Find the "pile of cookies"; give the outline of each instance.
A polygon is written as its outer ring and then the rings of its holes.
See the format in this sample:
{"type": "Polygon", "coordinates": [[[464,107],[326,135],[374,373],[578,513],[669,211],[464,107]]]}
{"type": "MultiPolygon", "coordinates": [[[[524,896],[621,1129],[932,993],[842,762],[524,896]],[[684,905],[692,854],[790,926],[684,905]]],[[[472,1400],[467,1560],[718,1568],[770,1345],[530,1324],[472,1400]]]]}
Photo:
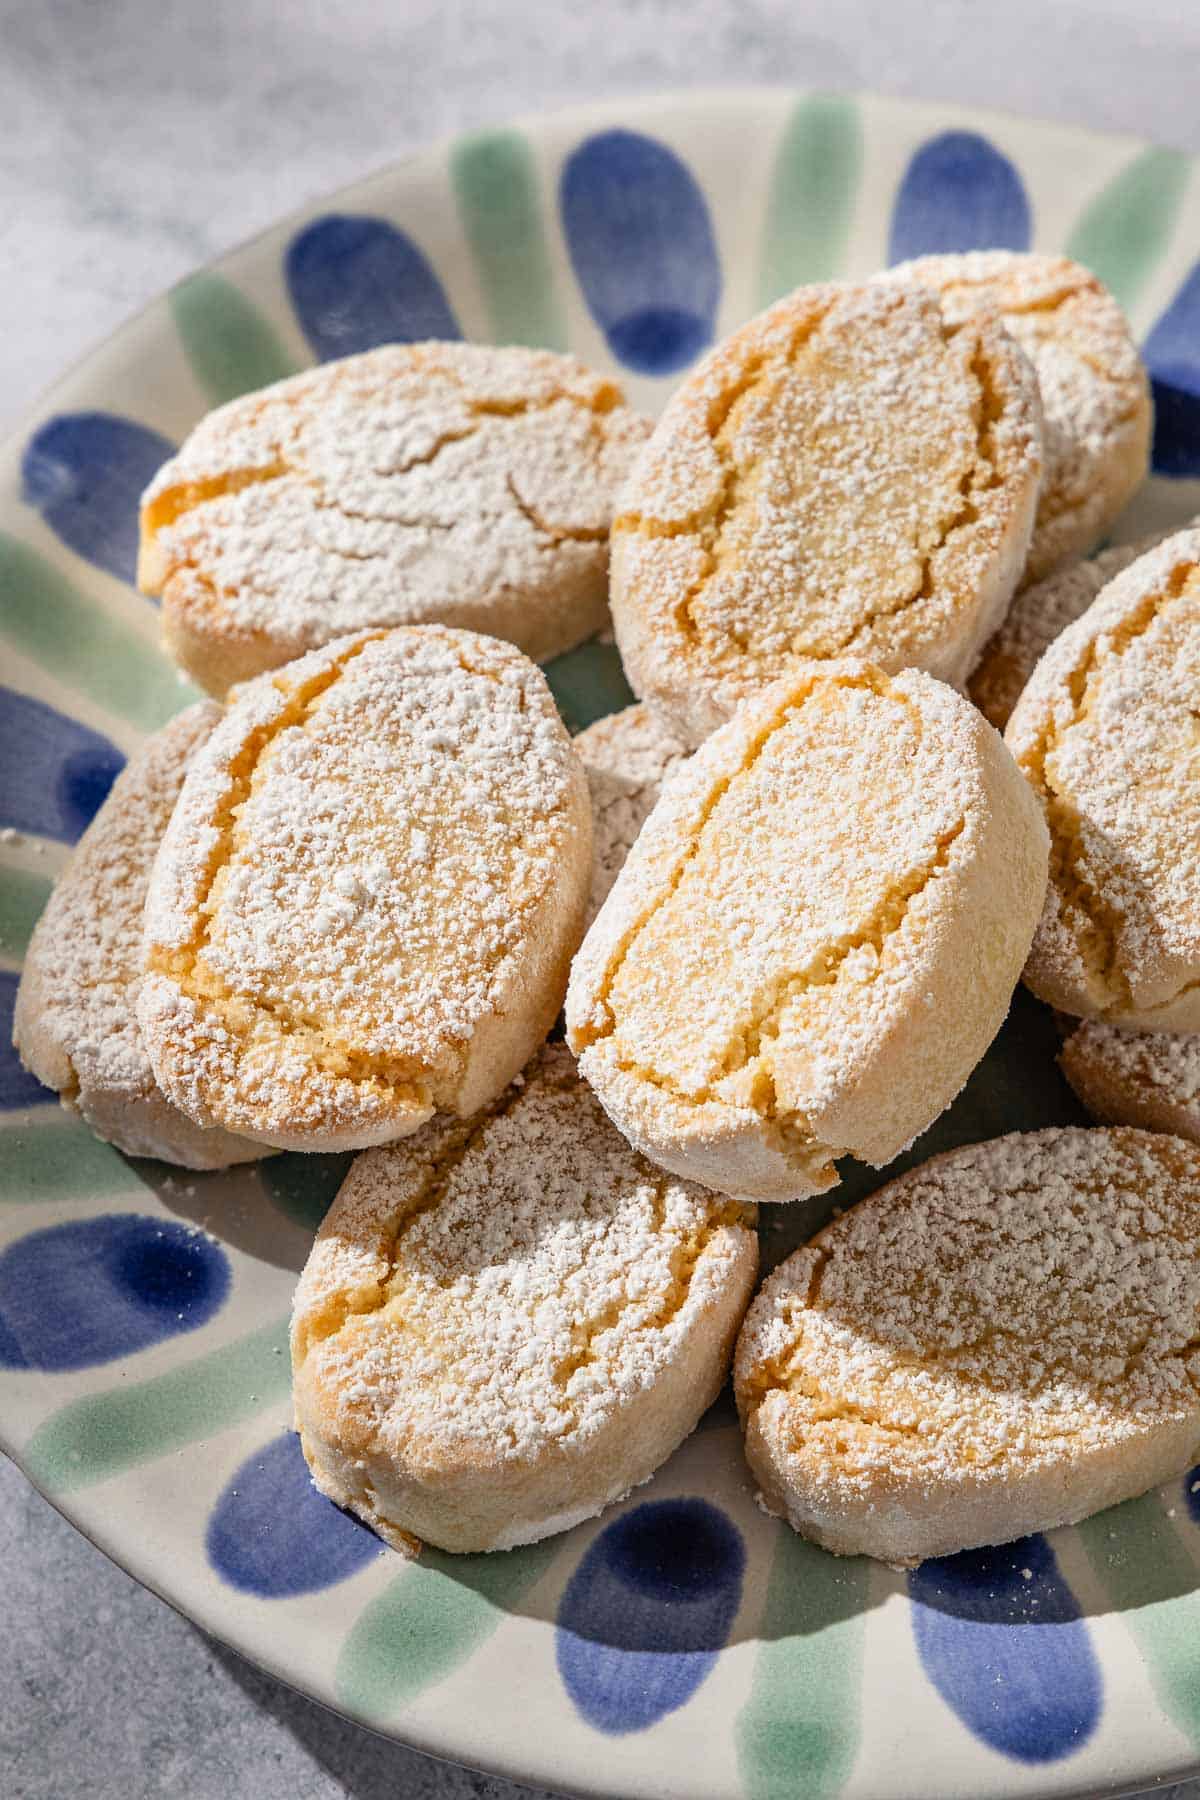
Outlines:
{"type": "Polygon", "coordinates": [[[1084,561],[1146,476],[1151,423],[1148,385],[1123,314],[1095,278],[1066,259],[999,252],[929,258],[867,281],[802,288],[735,333],[692,371],[652,428],[608,382],[564,355],[442,343],[384,347],[245,396],[204,420],[143,496],[140,571],[176,660],[215,697],[174,719],[125,770],[78,849],[35,934],[18,999],[15,1038],[26,1064],[125,1152],[211,1169],[278,1151],[359,1150],[296,1288],[292,1337],[296,1421],[315,1483],[393,1543],[476,1552],[527,1543],[592,1516],[650,1475],[693,1428],[732,1368],[749,1461],[766,1507],[827,1548],[905,1564],[1076,1519],[1183,1470],[1200,1448],[1200,885],[1194,852],[1200,772],[1200,530],[1084,561]],[[951,1104],[999,1028],[1021,976],[1064,1020],[1063,1067],[1100,1127],[1018,1134],[938,1158],[880,1189],[758,1283],[757,1208],[836,1189],[842,1158],[885,1167],[951,1104]],[[568,737],[537,664],[607,627],[640,704],[568,737]]]}

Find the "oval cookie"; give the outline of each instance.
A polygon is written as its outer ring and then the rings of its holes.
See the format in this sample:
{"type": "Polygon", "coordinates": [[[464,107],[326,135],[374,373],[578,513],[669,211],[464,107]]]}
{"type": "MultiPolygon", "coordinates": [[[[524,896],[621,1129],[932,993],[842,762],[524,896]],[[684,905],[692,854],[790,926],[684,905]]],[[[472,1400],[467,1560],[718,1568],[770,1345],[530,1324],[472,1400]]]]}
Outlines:
{"type": "Polygon", "coordinates": [[[1038,582],[1070,558],[1087,553],[1101,538],[1148,474],[1152,415],[1149,382],[1127,319],[1110,293],[1091,272],[1065,257],[1004,251],[982,251],[922,258],[895,266],[886,279],[927,285],[937,292],[946,318],[956,325],[983,312],[997,314],[1035,368],[1044,411],[1044,470],[1023,583],[1038,582]]]}
{"type": "Polygon", "coordinates": [[[1041,907],[1048,849],[1035,802],[1001,741],[965,698],[916,670],[890,677],[866,664],[841,664],[796,674],[747,705],[672,777],[574,962],[567,1002],[568,1039],[606,1109],[631,1142],[667,1169],[745,1198],[788,1200],[835,1186],[841,1155],[884,1165],[931,1123],[958,1092],[1002,1021],[1041,907]]]}
{"type": "Polygon", "coordinates": [[[36,927],[28,948],[15,1004],[14,1042],[25,1065],[98,1135],[132,1157],[151,1157],[194,1169],[216,1169],[264,1156],[266,1147],[217,1128],[204,1129],[170,1103],[157,1086],[136,1017],[136,997],[142,974],[142,919],[151,868],[183,782],[190,756],[206,741],[222,715],[215,703],[203,702],[184,711],[153,735],[128,763],[77,846],[36,927]]]}
{"type": "Polygon", "coordinates": [[[1092,1116],[1100,1121],[1171,1133],[1200,1144],[1200,1034],[1126,1031],[1098,1020],[1073,1021],[1058,1060],[1073,1090],[1092,1116]]]}
{"type": "Polygon", "coordinates": [[[293,1149],[356,1148],[415,1130],[437,1108],[470,1114],[501,1091],[545,1036],[561,1004],[569,959],[580,935],[590,872],[590,824],[586,780],[541,674],[514,646],[433,625],[345,638],[243,688],[192,766],[150,880],[140,1020],[159,1084],[190,1116],[293,1149]]]}
{"type": "Polygon", "coordinates": [[[803,658],[863,657],[890,671],[916,665],[953,683],[964,680],[1007,605],[1026,557],[1041,467],[1040,404],[1032,368],[996,320],[985,315],[952,325],[929,290],[876,284],[803,287],[739,330],[695,369],[671,400],[624,489],[612,537],[612,609],[617,640],[632,687],[691,745],[700,742],[742,702],[803,658]]]}
{"type": "Polygon", "coordinates": [[[735,1357],[735,1387],[749,1462],[767,1506],[805,1536],[838,1554],[869,1554],[899,1567],[1067,1524],[1150,1488],[1187,1468],[1200,1450],[1200,1149],[1177,1138],[1122,1129],[1059,1129],[1010,1136],[940,1156],[896,1180],[837,1220],[772,1273],[747,1315],[735,1357]]]}
{"type": "Polygon", "coordinates": [[[607,544],[614,494],[650,427],[624,405],[621,390],[571,358],[537,350],[433,342],[384,347],[318,368],[232,402],[205,418],[151,483],[142,502],[139,585],[163,600],[163,631],[172,654],[212,693],[360,628],[436,622],[478,630],[512,641],[537,661],[567,650],[607,623],[607,544]]]}
{"type": "Polygon", "coordinates": [[[593,877],[587,912],[587,925],[594,920],[654,804],[663,783],[689,752],[648,707],[638,704],[598,720],[575,736],[573,742],[587,772],[593,817],[593,877]]]}
{"type": "Polygon", "coordinates": [[[438,1121],[412,1139],[358,1158],[321,1228],[294,1297],[292,1339],[296,1413],[302,1444],[318,1487],[402,1549],[413,1536],[452,1551],[498,1550],[534,1541],[592,1516],[649,1476],[689,1432],[722,1385],[758,1264],[753,1211],[661,1174],[633,1151],[606,1120],[562,1045],[551,1045],[493,1109],[469,1124],[438,1121]]]}
{"type": "Polygon", "coordinates": [[[1050,886],[1026,971],[1026,981],[1037,995],[1066,1013],[1147,1029],[1200,1029],[1200,877],[1195,850],[1200,824],[1200,787],[1197,783],[1196,695],[1200,690],[1200,531],[1178,533],[1130,566],[1046,652],[1012,714],[1005,738],[1042,803],[1052,840],[1050,886]]]}

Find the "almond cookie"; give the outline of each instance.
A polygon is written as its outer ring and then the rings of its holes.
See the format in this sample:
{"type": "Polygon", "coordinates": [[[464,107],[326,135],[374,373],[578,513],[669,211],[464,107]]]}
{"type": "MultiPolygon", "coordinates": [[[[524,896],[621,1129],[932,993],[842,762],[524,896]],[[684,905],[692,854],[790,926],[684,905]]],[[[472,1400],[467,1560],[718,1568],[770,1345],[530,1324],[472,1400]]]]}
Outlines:
{"type": "Polygon", "coordinates": [[[1075,1093],[1093,1117],[1104,1122],[1134,1126],[1178,1135],[1200,1144],[1200,1033],[1132,1032],[1093,1019],[1076,1023],[1063,1045],[1058,1061],[1075,1093]]]}
{"type": "Polygon", "coordinates": [[[1144,1029],[1188,1031],[1200,1028],[1200,874],[1195,853],[1200,826],[1200,789],[1196,781],[1196,696],[1200,689],[1200,530],[1178,533],[1128,567],[1048,649],[1016,705],[1005,738],[1043,806],[1052,841],[1049,889],[1024,978],[1038,996],[1064,1012],[1144,1029]]]}
{"type": "Polygon", "coordinates": [[[1002,1022],[1042,905],[1048,845],[1036,804],[1001,741],[966,699],[917,670],[890,677],[866,664],[843,663],[796,673],[742,708],[669,782],[574,962],[567,1002],[568,1039],[605,1108],[631,1142],[664,1167],[745,1199],[789,1200],[833,1187],[841,1155],[885,1165],[952,1101],[1002,1022]]]}
{"type": "Polygon", "coordinates": [[[242,688],[224,719],[194,759],[152,875],[146,911],[146,964],[138,1013],[157,1079],[169,1097],[199,1123],[224,1125],[285,1149],[348,1149],[387,1141],[416,1129],[438,1108],[469,1115],[500,1093],[548,1032],[562,1001],[569,959],[579,939],[590,874],[590,823],[586,779],[541,673],[513,646],[465,632],[429,625],[346,637],[242,688]]]}
{"type": "Polygon", "coordinates": [[[572,740],[587,772],[593,815],[593,873],[586,922],[589,927],[608,894],[667,777],[687,757],[688,751],[648,707],[638,704],[597,720],[572,740]]]}
{"type": "Polygon", "coordinates": [[[412,1536],[452,1551],[498,1550],[534,1541],[590,1518],[650,1475],[688,1434],[720,1390],[758,1266],[753,1211],[662,1174],[634,1152],[607,1121],[562,1045],[551,1045],[493,1109],[467,1124],[438,1120],[416,1137],[357,1159],[321,1228],[294,1297],[292,1347],[297,1426],[316,1485],[399,1548],[412,1549],[412,1536]]]}
{"type": "Polygon", "coordinates": [[[537,661],[568,650],[607,622],[607,541],[614,494],[650,426],[626,407],[620,389],[571,358],[531,349],[433,342],[384,347],[321,367],[233,401],[205,418],[155,478],[143,498],[138,579],[145,592],[162,596],[165,640],[176,659],[212,693],[360,628],[436,622],[487,632],[515,643],[537,661]]]}
{"type": "Polygon", "coordinates": [[[803,287],[745,326],[703,361],[678,390],[633,469],[613,525],[612,606],[617,639],[630,683],[690,745],[700,742],[744,700],[804,658],[864,657],[889,671],[916,665],[955,684],[964,680],[1005,610],[1025,561],[1041,469],[1041,409],[1033,370],[996,319],[983,314],[952,324],[930,290],[873,283],[803,287]]]}
{"type": "Polygon", "coordinates": [[[896,266],[885,279],[927,285],[937,292],[946,318],[956,326],[984,311],[997,315],[1035,367],[1044,412],[1044,471],[1023,583],[1038,582],[1063,563],[1094,548],[1148,473],[1152,419],[1149,382],[1125,315],[1103,284],[1084,267],[1064,257],[999,251],[929,256],[896,266]]]}
{"type": "Polygon", "coordinates": [[[204,1129],[171,1104],[158,1089],[137,1021],[135,1003],[142,972],[142,918],[151,867],[184,780],[188,760],[222,717],[217,705],[205,701],[178,715],[148,740],[126,766],[76,848],[35,929],[26,956],[16,1000],[13,1037],[23,1063],[100,1137],[132,1157],[151,1157],[200,1171],[263,1157],[266,1148],[218,1128],[204,1129]]]}
{"type": "Polygon", "coordinates": [[[768,1509],[834,1554],[868,1554],[900,1567],[1072,1523],[1185,1471],[1200,1449],[1200,1148],[1177,1138],[1131,1130],[1067,1129],[1013,1135],[944,1154],[892,1182],[830,1225],[773,1272],[748,1312],[735,1355],[735,1385],[748,1459],[768,1509]]]}

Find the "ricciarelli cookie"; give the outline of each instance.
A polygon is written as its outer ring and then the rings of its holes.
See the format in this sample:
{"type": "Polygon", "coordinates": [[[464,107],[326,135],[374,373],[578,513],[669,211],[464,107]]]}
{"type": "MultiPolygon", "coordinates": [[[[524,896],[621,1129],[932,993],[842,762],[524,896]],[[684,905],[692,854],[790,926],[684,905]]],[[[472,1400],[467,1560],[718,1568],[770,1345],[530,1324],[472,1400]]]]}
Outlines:
{"type": "Polygon", "coordinates": [[[1092,1116],[1100,1121],[1171,1133],[1200,1144],[1200,1034],[1124,1030],[1097,1020],[1072,1021],[1058,1060],[1073,1090],[1092,1116]]]}
{"type": "Polygon", "coordinates": [[[1189,1468],[1200,1450],[1200,1150],[1175,1137],[1121,1129],[1057,1129],[1003,1138],[938,1157],[888,1185],[837,1220],[773,1272],[749,1310],[735,1356],[735,1387],[749,1461],[767,1508],[831,1552],[872,1555],[899,1567],[1071,1523],[1155,1486],[1189,1468]]]}
{"type": "Polygon", "coordinates": [[[438,1120],[411,1140],[358,1158],[321,1228],[295,1294],[292,1327],[295,1406],[302,1445],[317,1486],[399,1548],[412,1550],[412,1536],[452,1551],[500,1550],[539,1539],[589,1518],[650,1476],[690,1431],[720,1390],[758,1266],[753,1211],[662,1174],[630,1148],[608,1122],[561,1045],[551,1045],[495,1107],[467,1125],[438,1120]]]}
{"type": "Polygon", "coordinates": [[[747,1199],[790,1200],[835,1186],[839,1156],[885,1165],[948,1106],[1001,1024],[1043,903],[1048,845],[1036,804],[1001,741],[966,699],[917,670],[890,677],[866,664],[844,663],[801,671],[746,705],[675,774],[651,814],[573,964],[566,1011],[568,1040],[607,1111],[631,1142],[666,1169],[747,1199]]]}
{"type": "Polygon", "coordinates": [[[264,1156],[265,1147],[218,1128],[203,1128],[169,1102],[157,1086],[136,1017],[136,997],[142,974],[142,917],[151,867],[184,780],[189,759],[222,717],[217,705],[205,701],[182,712],[148,740],[120,774],[55,887],[29,943],[15,1005],[13,1040],[25,1065],[98,1135],[130,1156],[155,1158],[194,1169],[215,1169],[264,1156]]]}
{"type": "Polygon", "coordinates": [[[587,926],[593,922],[655,802],[664,781],[687,756],[687,750],[656,715],[644,705],[634,705],[598,720],[577,735],[572,742],[587,771],[593,816],[593,877],[587,912],[587,926]]]}
{"type": "Polygon", "coordinates": [[[590,821],[586,781],[542,675],[513,645],[432,625],[344,638],[244,687],[191,767],[151,877],[139,1018],[159,1085],[189,1116],[292,1149],[357,1148],[415,1131],[437,1109],[469,1115],[500,1093],[547,1033],[561,1004],[569,960],[579,939],[590,874],[590,821]]]}
{"type": "Polygon", "coordinates": [[[1200,531],[1186,531],[1171,537],[1115,578],[1080,619],[1054,642],[1038,664],[1009,721],[1005,739],[1040,800],[1051,835],[1050,885],[1024,978],[1037,995],[1063,1012],[1138,1028],[1188,1031],[1200,1028],[1200,870],[1195,853],[1200,826],[1200,788],[1196,780],[1196,696],[1200,689],[1200,531]]]}
{"type": "Polygon", "coordinates": [[[164,634],[174,656],[212,693],[360,628],[439,622],[505,637],[538,661],[569,649],[607,623],[607,544],[614,494],[650,427],[624,405],[620,389],[571,358],[539,350],[433,342],[384,347],[315,369],[232,402],[205,418],[155,478],[143,498],[138,579],[145,592],[162,596],[164,634]]]}
{"type": "Polygon", "coordinates": [[[1099,541],[1148,474],[1152,416],[1149,382],[1127,319],[1104,285],[1086,269],[1065,257],[1000,251],[931,256],[895,266],[885,279],[927,285],[938,293],[945,317],[955,325],[984,313],[997,315],[1035,367],[1044,411],[1044,468],[1035,526],[1023,577],[1025,583],[1038,582],[1069,559],[1086,553],[1099,541]]]}
{"type": "Polygon", "coordinates": [[[985,314],[953,322],[927,288],[870,283],[803,287],[739,330],[695,369],[670,402],[623,490],[612,539],[612,610],[617,641],[631,685],[689,745],[699,743],[744,701],[803,659],[865,658],[889,671],[915,665],[952,683],[962,682],[1003,615],[1026,559],[1041,470],[1041,408],[1033,369],[997,320],[985,314]]]}

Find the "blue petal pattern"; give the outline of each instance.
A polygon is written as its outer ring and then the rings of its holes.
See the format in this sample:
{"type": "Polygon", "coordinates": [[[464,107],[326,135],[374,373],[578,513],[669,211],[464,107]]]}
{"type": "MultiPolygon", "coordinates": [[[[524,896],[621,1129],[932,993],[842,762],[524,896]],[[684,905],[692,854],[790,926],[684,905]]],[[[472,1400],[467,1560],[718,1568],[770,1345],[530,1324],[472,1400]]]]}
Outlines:
{"type": "Polygon", "coordinates": [[[12,1042],[13,1015],[19,977],[14,971],[0,971],[0,1110],[16,1110],[39,1104],[54,1102],[58,1098],[23,1067],[12,1042]]]}
{"type": "Polygon", "coordinates": [[[1028,249],[1031,239],[1031,208],[1021,177],[1012,162],[979,133],[950,130],[927,141],[914,153],[897,191],[892,214],[888,253],[890,263],[922,255],[985,248],[1028,249]]]}
{"type": "Polygon", "coordinates": [[[745,1563],[743,1538],[726,1514],[704,1500],[688,1498],[646,1503],[631,1510],[601,1531],[577,1566],[563,1594],[557,1615],[556,1652],[560,1677],[577,1709],[597,1730],[614,1735],[644,1730],[689,1700],[711,1670],[728,1637],[740,1600],[745,1563]]]}
{"type": "Polygon", "coordinates": [[[460,338],[461,331],[441,285],[428,259],[408,235],[386,220],[365,215],[329,214],[312,221],[291,239],[285,258],[286,279],[294,311],[317,357],[328,360],[371,349],[385,343],[460,338]]]}
{"type": "Polygon", "coordinates": [[[1143,357],[1151,377],[1155,411],[1152,463],[1155,473],[1177,477],[1200,477],[1200,265],[1198,261],[1152,329],[1143,346],[1143,357]]]}
{"type": "Polygon", "coordinates": [[[32,1232],[9,1246],[0,1257],[0,1365],[58,1371],[87,1368],[125,1356],[204,1325],[223,1305],[230,1287],[230,1266],[224,1251],[197,1228],[145,1215],[125,1213],[100,1215],[32,1232]]]}
{"type": "Polygon", "coordinates": [[[23,498],[71,550],[102,569],[132,584],[136,577],[140,495],[163,462],[176,451],[168,438],[130,419],[98,410],[56,415],[45,422],[27,442],[21,463],[23,498]]]}
{"type": "Polygon", "coordinates": [[[218,1499],[206,1531],[208,1560],[221,1578],[232,1587],[270,1600],[319,1590],[347,1578],[381,1553],[381,1544],[367,1528],[324,1498],[314,1487],[296,1433],[287,1430],[242,1462],[218,1499]]]}
{"type": "Polygon", "coordinates": [[[1037,1534],[1008,1545],[928,1561],[908,1575],[914,1633],[924,1669],[944,1700],[977,1737],[994,1749],[1018,1761],[1038,1765],[1076,1753],[1094,1730],[1101,1712],[1101,1674],[1080,1609],[1045,1536],[1037,1534]]]}
{"type": "Polygon", "coordinates": [[[721,268],[707,203],[694,177],[675,153],[651,137],[618,128],[589,137],[569,157],[562,173],[560,198],[563,226],[575,274],[591,312],[615,357],[643,375],[668,375],[685,367],[712,342],[721,289],[721,268]]]}
{"type": "Polygon", "coordinates": [[[76,842],[100,806],[125,762],[122,753],[107,738],[32,697],[0,686],[0,825],[69,843],[76,842]]]}

